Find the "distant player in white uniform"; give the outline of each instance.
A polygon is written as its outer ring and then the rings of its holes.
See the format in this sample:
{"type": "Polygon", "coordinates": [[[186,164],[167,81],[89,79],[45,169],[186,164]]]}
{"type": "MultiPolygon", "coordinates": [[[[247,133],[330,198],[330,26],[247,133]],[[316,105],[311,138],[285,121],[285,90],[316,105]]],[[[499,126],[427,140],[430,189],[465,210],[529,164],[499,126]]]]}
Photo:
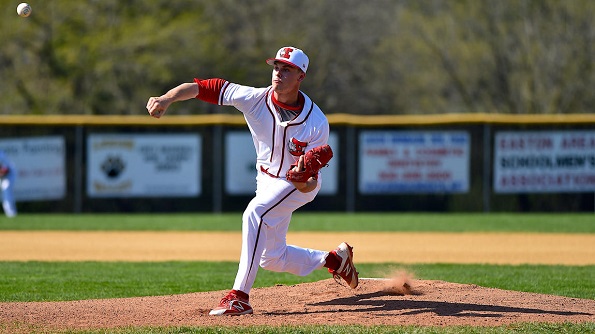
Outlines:
{"type": "Polygon", "coordinates": [[[17,214],[16,204],[13,192],[14,185],[16,177],[16,171],[14,166],[8,158],[3,151],[0,151],[0,187],[2,199],[2,205],[6,216],[10,218],[16,216],[17,214]]]}
{"type": "Polygon", "coordinates": [[[233,288],[209,314],[214,315],[237,315],[254,313],[249,302],[249,294],[255,280],[259,266],[267,270],[291,273],[304,276],[325,266],[336,279],[341,278],[353,289],[358,286],[358,274],[353,264],[352,246],[342,242],[338,248],[330,252],[303,248],[286,244],[286,236],[292,214],[295,210],[314,199],[321,186],[321,178],[318,174],[302,182],[291,182],[286,179],[286,172],[291,168],[298,170],[303,167],[304,155],[308,150],[327,143],[329,132],[328,121],[317,105],[305,94],[298,89],[305,76],[310,61],[303,51],[294,47],[282,47],[273,58],[267,59],[267,63],[273,66],[271,86],[256,88],[232,83],[222,79],[196,79],[191,83],[183,83],[159,97],[151,97],[146,106],[149,114],[156,118],[163,116],[171,103],[195,98],[218,105],[233,106],[243,114],[252,136],[257,155],[257,185],[256,194],[243,213],[242,236],[243,240],[238,271],[233,288]]]}

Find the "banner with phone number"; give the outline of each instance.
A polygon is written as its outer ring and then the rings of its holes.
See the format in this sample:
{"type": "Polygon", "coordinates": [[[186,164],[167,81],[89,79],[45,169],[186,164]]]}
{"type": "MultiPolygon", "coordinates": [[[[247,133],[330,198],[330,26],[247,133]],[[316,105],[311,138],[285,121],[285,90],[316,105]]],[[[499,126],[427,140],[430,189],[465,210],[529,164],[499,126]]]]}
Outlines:
{"type": "Polygon", "coordinates": [[[470,143],[468,132],[458,131],[365,131],[360,134],[359,179],[359,191],[364,194],[419,193],[463,193],[469,191],[469,165],[470,143]]]}

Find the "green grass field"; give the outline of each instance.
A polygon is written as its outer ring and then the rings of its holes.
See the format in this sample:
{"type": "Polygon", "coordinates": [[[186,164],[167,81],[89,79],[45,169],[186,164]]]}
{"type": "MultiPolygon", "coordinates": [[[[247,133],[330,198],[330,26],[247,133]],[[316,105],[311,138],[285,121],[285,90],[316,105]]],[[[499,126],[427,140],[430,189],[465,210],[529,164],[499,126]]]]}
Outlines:
{"type": "MultiPolygon", "coordinates": [[[[228,289],[235,276],[238,263],[190,262],[162,262],[0,262],[0,301],[54,301],[141,296],[163,295],[228,289]]],[[[559,266],[525,265],[519,266],[468,264],[421,264],[404,266],[390,264],[357,264],[361,277],[378,277],[380,272],[386,272],[386,268],[392,266],[406,269],[420,279],[442,280],[451,282],[475,284],[480,286],[549,294],[580,298],[595,299],[595,266],[559,266]]],[[[289,285],[306,282],[312,282],[330,278],[327,272],[321,270],[304,277],[260,270],[255,287],[264,287],[279,284],[289,285]]]]}
{"type": "MultiPolygon", "coordinates": [[[[237,263],[187,262],[180,261],[160,262],[23,262],[9,261],[0,263],[0,301],[41,301],[162,295],[227,289],[235,276],[237,263]]],[[[404,231],[477,232],[595,233],[595,216],[591,214],[388,214],[296,213],[289,231],[404,231]]],[[[490,287],[591,299],[595,299],[595,266],[494,265],[426,264],[403,265],[398,263],[376,264],[358,264],[362,277],[373,277],[388,267],[404,267],[420,279],[435,279],[490,287]]],[[[241,213],[215,215],[211,214],[168,214],[101,215],[23,214],[14,219],[0,218],[0,230],[120,230],[239,231],[241,213]]],[[[124,329],[117,333],[229,333],[241,331],[247,333],[472,333],[580,333],[595,332],[595,323],[583,324],[526,324],[493,328],[451,327],[442,328],[401,326],[397,327],[315,326],[283,328],[136,328],[124,329]]],[[[328,278],[328,274],[320,271],[306,277],[298,277],[288,274],[271,273],[263,270],[259,272],[256,287],[315,281],[328,278]]],[[[75,333],[104,333],[101,331],[85,331],[75,333]]]]}
{"type": "MultiPolygon", "coordinates": [[[[530,232],[557,233],[595,233],[595,215],[586,213],[574,214],[484,214],[480,213],[458,214],[424,214],[360,213],[347,214],[343,213],[294,213],[289,231],[403,231],[422,232],[426,231],[439,232],[530,232]]],[[[61,214],[25,214],[12,219],[0,217],[0,230],[127,230],[132,231],[141,230],[164,231],[241,231],[241,213],[216,214],[202,213],[200,214],[104,214],[100,215],[84,214],[79,215],[61,214]]]]}

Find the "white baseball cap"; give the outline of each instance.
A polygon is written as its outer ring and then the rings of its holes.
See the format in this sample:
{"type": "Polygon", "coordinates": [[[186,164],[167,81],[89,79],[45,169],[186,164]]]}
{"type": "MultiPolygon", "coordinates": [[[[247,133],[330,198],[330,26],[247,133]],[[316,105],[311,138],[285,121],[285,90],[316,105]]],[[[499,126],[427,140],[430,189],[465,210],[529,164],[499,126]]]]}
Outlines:
{"type": "Polygon", "coordinates": [[[267,64],[272,65],[277,61],[285,63],[291,65],[300,69],[305,73],[307,70],[309,62],[307,55],[300,49],[290,46],[282,47],[277,53],[275,58],[270,58],[266,60],[267,64]]]}

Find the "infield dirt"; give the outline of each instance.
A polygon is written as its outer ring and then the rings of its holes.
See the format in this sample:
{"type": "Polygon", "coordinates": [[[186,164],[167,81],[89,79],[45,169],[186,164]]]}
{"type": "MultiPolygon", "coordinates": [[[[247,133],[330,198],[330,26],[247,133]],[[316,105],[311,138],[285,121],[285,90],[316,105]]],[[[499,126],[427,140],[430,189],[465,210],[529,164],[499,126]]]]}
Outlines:
{"type": "MultiPolygon", "coordinates": [[[[365,263],[395,262],[400,263],[478,263],[501,264],[545,264],[584,265],[595,264],[595,234],[507,233],[360,233],[311,233],[302,232],[288,234],[288,243],[316,249],[333,250],[341,241],[347,241],[355,247],[357,261],[365,263]]],[[[13,261],[37,260],[42,261],[82,261],[86,260],[109,261],[157,261],[180,260],[238,261],[242,236],[237,232],[160,232],[148,231],[138,232],[122,231],[0,231],[0,260],[13,261]]]]}
{"type": "MultiPolygon", "coordinates": [[[[256,314],[240,317],[208,317],[208,312],[227,291],[220,291],[164,296],[60,302],[26,302],[0,303],[0,332],[9,333],[49,332],[58,330],[108,328],[132,326],[218,326],[334,324],[375,325],[429,325],[444,326],[455,325],[494,326],[523,322],[579,323],[595,321],[595,300],[564,297],[479,287],[474,285],[414,279],[402,272],[389,275],[387,279],[363,279],[357,289],[353,290],[337,284],[331,279],[310,283],[254,289],[250,296],[256,314]]],[[[420,263],[424,262],[586,264],[595,264],[595,240],[592,235],[546,234],[465,233],[461,234],[435,233],[344,233],[322,234],[293,233],[288,236],[288,242],[314,248],[329,249],[344,239],[354,244],[355,262],[381,262],[420,263]]],[[[151,232],[20,232],[0,231],[0,260],[131,260],[135,261],[184,260],[234,260],[238,257],[240,237],[237,233],[151,232]],[[232,245],[228,254],[222,255],[217,245],[232,245]],[[202,252],[214,248],[214,253],[202,252]]]]}

